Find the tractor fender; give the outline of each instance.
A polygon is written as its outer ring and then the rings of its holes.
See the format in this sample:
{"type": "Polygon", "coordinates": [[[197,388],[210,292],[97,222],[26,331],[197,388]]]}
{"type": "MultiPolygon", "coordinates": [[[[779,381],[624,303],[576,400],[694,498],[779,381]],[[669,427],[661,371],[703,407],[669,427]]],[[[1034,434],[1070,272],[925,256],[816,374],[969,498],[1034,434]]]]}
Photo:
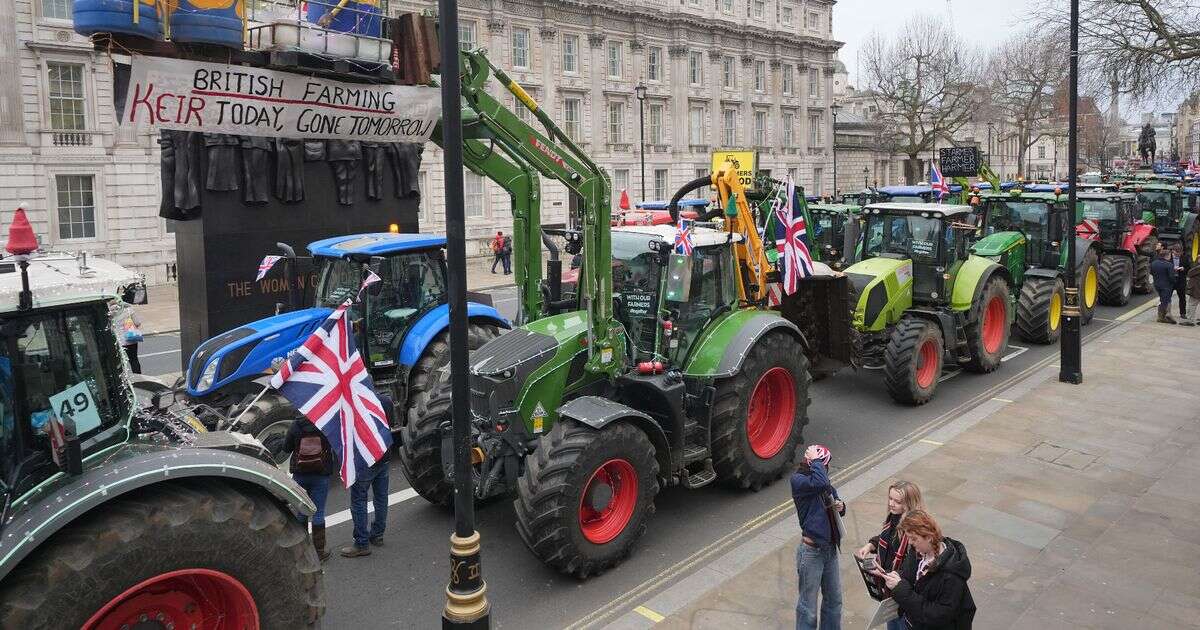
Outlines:
{"type": "Polygon", "coordinates": [[[575,398],[561,405],[557,410],[560,419],[569,418],[594,429],[599,430],[616,421],[626,421],[645,432],[654,446],[661,474],[667,477],[673,469],[669,444],[664,430],[647,414],[615,401],[597,396],[588,395],[575,398]]]}
{"type": "Polygon", "coordinates": [[[252,322],[207,340],[196,348],[189,360],[186,375],[187,394],[193,398],[198,398],[214,393],[233,383],[255,377],[271,366],[273,360],[284,357],[301,344],[333,311],[328,308],[311,308],[281,314],[252,322]],[[216,362],[216,377],[208,388],[199,389],[198,384],[205,370],[216,362]]]}
{"type": "Polygon", "coordinates": [[[1089,251],[1095,251],[1098,259],[1102,254],[1102,246],[1100,242],[1076,236],[1075,239],[1075,255],[1074,268],[1079,271],[1089,251]]]}
{"type": "Polygon", "coordinates": [[[1039,267],[1035,268],[1027,269],[1025,273],[1026,278],[1032,277],[1056,279],[1061,278],[1062,274],[1056,269],[1039,267]]]}
{"type": "Polygon", "coordinates": [[[1132,224],[1130,230],[1122,241],[1121,248],[1130,252],[1134,252],[1145,243],[1147,239],[1157,234],[1155,226],[1139,221],[1132,224]]]}
{"type": "Polygon", "coordinates": [[[942,333],[944,355],[950,363],[958,362],[955,350],[958,346],[957,327],[953,313],[943,310],[921,309],[912,308],[906,311],[905,314],[926,320],[939,327],[942,333]]]}
{"type": "MultiPolygon", "coordinates": [[[[1012,286],[1012,279],[1007,268],[989,259],[978,256],[971,256],[958,269],[952,291],[950,304],[952,311],[971,312],[972,306],[978,302],[987,283],[992,277],[999,274],[1012,286]]],[[[1011,317],[1013,309],[1009,308],[1011,317]]]]}
{"type": "MultiPolygon", "coordinates": [[[[400,365],[411,367],[416,364],[433,338],[449,327],[449,304],[441,304],[428,312],[412,325],[400,347],[398,361],[400,365]]],[[[493,306],[470,302],[467,305],[468,319],[484,323],[493,324],[505,329],[512,328],[510,323],[493,306]]]]}
{"type": "Polygon", "coordinates": [[[187,448],[147,442],[127,443],[93,456],[91,466],[85,465],[84,472],[76,477],[61,473],[43,483],[41,487],[31,493],[32,499],[17,504],[0,540],[0,582],[4,579],[23,559],[54,534],[93,509],[101,507],[116,497],[148,486],[186,478],[209,478],[214,481],[232,480],[242,486],[250,485],[269,493],[282,509],[309,517],[315,510],[315,506],[303,490],[284,471],[247,452],[264,453],[262,446],[226,432],[198,433],[195,443],[187,448]]]}
{"type": "Polygon", "coordinates": [[[726,378],[738,373],[750,349],[758,340],[771,331],[781,330],[792,336],[806,352],[809,348],[807,340],[797,326],[774,311],[741,309],[734,311],[717,322],[708,326],[696,343],[684,368],[684,375],[703,378],[726,378]]]}

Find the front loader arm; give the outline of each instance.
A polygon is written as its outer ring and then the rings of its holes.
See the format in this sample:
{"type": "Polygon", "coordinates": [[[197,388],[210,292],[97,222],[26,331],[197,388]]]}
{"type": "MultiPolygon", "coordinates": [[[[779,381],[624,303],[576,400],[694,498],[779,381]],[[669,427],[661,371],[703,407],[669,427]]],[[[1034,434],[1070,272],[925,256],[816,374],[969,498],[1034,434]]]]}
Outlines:
{"type": "Polygon", "coordinates": [[[725,228],[729,234],[741,234],[742,240],[734,245],[734,253],[741,272],[738,276],[739,298],[744,302],[765,303],[767,292],[766,274],[771,269],[746,196],[746,191],[738,179],[737,170],[731,162],[725,162],[718,171],[712,174],[712,185],[717,189],[719,204],[722,208],[728,208],[732,197],[736,211],[732,216],[726,211],[725,228]]]}

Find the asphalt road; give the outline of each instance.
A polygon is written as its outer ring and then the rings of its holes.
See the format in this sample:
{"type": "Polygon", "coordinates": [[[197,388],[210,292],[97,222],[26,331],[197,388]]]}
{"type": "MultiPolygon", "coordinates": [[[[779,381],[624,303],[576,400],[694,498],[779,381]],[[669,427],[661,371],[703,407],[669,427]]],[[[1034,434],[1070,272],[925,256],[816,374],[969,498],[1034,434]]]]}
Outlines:
{"type": "MultiPolygon", "coordinates": [[[[628,560],[608,573],[585,581],[563,576],[545,567],[528,552],[514,528],[511,501],[499,499],[477,507],[477,527],[482,537],[483,567],[495,628],[556,628],[612,620],[701,565],[696,554],[707,547],[714,555],[741,535],[784,518],[795,518],[791,511],[775,509],[790,499],[786,483],[777,483],[758,492],[739,492],[713,486],[693,491],[677,487],[660,491],[646,534],[628,560]]],[[[394,460],[390,470],[390,504],[385,544],[367,557],[348,559],[335,555],[326,563],[327,623],[328,628],[436,627],[445,598],[444,590],[448,576],[448,538],[454,526],[451,512],[427,504],[410,489],[394,460]]],[[[814,384],[805,441],[827,444],[834,453],[833,474],[901,443],[914,441],[942,420],[948,420],[989,399],[1001,386],[1057,359],[1058,346],[1036,346],[1013,339],[1001,369],[992,374],[946,373],[934,400],[921,407],[898,406],[890,399],[876,370],[845,371],[814,384]]],[[[346,490],[333,487],[327,504],[329,545],[349,544],[353,535],[346,490]]],[[[1085,340],[1116,324],[1116,318],[1146,303],[1151,298],[1137,295],[1126,308],[1100,307],[1093,322],[1083,329],[1085,340]]],[[[172,362],[169,371],[178,371],[178,351],[172,356],[169,336],[155,336],[143,343],[143,366],[161,357],[172,362]]],[[[497,307],[510,316],[515,309],[515,292],[509,288],[493,291],[497,307]]]]}

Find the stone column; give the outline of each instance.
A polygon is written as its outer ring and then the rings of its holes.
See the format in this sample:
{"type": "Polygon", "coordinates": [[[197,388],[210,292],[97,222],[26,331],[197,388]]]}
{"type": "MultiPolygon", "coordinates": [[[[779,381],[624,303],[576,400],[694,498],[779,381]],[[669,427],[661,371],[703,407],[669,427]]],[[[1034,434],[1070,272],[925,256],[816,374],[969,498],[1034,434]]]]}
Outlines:
{"type": "MultiPolygon", "coordinates": [[[[20,47],[17,39],[16,26],[17,19],[15,2],[0,2],[0,85],[21,86],[20,47]]],[[[25,144],[22,96],[21,89],[5,89],[0,92],[0,144],[12,144],[21,145],[25,144]]],[[[32,13],[33,8],[30,4],[26,5],[32,13]]]]}

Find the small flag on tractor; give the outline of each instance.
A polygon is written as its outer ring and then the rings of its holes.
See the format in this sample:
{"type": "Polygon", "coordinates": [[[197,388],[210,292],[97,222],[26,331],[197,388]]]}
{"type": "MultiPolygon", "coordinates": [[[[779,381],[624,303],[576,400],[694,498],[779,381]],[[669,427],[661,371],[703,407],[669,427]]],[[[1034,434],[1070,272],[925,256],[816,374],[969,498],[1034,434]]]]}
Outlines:
{"type": "Polygon", "coordinates": [[[798,291],[800,279],[813,275],[813,266],[811,254],[806,243],[807,233],[803,207],[797,199],[798,193],[793,180],[789,177],[786,183],[786,201],[775,207],[775,231],[779,270],[785,294],[790,295],[798,291]]]}
{"type": "Polygon", "coordinates": [[[675,253],[690,256],[693,250],[693,246],[691,237],[692,233],[692,228],[691,221],[686,219],[680,219],[675,236],[675,253]]]}
{"type": "Polygon", "coordinates": [[[263,259],[258,268],[258,272],[255,280],[256,282],[264,278],[266,274],[282,256],[272,255],[266,255],[263,259]]]}
{"type": "Polygon", "coordinates": [[[937,193],[937,200],[940,204],[944,197],[949,194],[950,190],[936,164],[932,162],[930,164],[931,171],[930,176],[930,185],[933,192],[937,193]]]}
{"type": "Polygon", "coordinates": [[[382,280],[381,277],[376,274],[373,270],[368,269],[368,274],[362,284],[358,293],[358,299],[361,299],[362,292],[369,286],[382,280]]]}

